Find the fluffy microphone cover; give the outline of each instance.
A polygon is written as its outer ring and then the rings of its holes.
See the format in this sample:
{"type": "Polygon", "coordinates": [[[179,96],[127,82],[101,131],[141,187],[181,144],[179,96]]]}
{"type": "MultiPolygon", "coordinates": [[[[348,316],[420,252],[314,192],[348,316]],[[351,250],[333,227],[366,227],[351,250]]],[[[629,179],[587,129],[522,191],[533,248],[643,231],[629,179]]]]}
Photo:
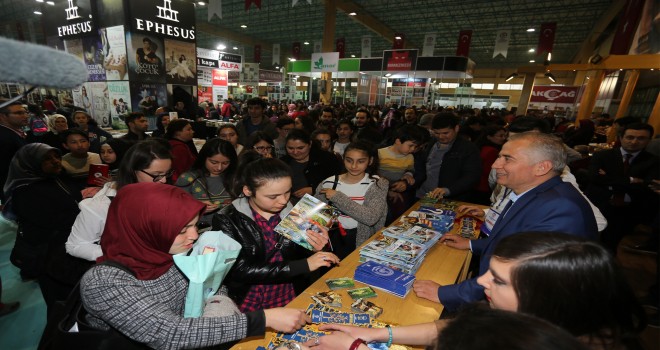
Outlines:
{"type": "Polygon", "coordinates": [[[82,60],[70,54],[44,46],[22,42],[0,37],[0,81],[20,83],[32,85],[59,88],[73,88],[79,86],[87,80],[87,69],[82,60]]]}

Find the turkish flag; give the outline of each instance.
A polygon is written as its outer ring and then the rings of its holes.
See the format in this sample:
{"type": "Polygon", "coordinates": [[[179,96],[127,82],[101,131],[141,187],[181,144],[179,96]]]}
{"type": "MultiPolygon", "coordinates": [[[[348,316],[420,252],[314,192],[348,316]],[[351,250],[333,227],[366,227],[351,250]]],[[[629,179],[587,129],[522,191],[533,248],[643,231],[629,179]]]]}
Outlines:
{"type": "Polygon", "coordinates": [[[622,15],[619,20],[614,38],[610,50],[610,54],[619,55],[625,55],[629,54],[629,50],[642,13],[642,9],[644,5],[644,0],[627,0],[625,7],[622,11],[622,15]]]}
{"type": "Polygon", "coordinates": [[[550,22],[546,23],[542,23],[539,35],[539,39],[537,49],[537,56],[543,53],[552,53],[556,29],[556,22],[550,22]]]}
{"type": "Polygon", "coordinates": [[[292,53],[294,59],[299,60],[301,56],[301,43],[299,42],[294,42],[292,46],[292,53]]]}
{"type": "Polygon", "coordinates": [[[336,50],[339,54],[339,58],[345,58],[345,37],[344,39],[343,37],[336,40],[336,50]]]}
{"type": "Polygon", "coordinates": [[[260,63],[261,59],[261,45],[255,45],[254,48],[254,62],[256,63],[260,63]]]}
{"type": "Polygon", "coordinates": [[[254,3],[258,9],[261,9],[261,0],[245,0],[245,11],[247,12],[249,9],[252,3],[254,3]]]}
{"type": "Polygon", "coordinates": [[[395,37],[393,41],[393,44],[392,49],[403,49],[405,44],[405,38],[403,34],[401,33],[395,33],[395,37]],[[401,39],[396,39],[398,37],[401,39]]]}
{"type": "Polygon", "coordinates": [[[471,43],[472,30],[462,30],[459,34],[458,43],[457,45],[456,56],[461,56],[468,57],[471,43]]]}

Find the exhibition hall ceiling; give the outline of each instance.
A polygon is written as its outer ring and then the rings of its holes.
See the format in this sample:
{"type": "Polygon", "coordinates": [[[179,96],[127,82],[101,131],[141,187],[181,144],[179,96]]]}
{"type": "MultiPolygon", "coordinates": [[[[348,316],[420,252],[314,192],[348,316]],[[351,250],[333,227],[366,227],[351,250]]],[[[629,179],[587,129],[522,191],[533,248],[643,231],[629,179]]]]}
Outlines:
{"type": "MultiPolygon", "coordinates": [[[[573,63],[582,49],[582,56],[593,54],[593,47],[615,30],[618,11],[626,1],[590,0],[493,0],[332,0],[337,7],[334,39],[345,38],[346,57],[360,57],[362,36],[371,36],[371,57],[380,57],[382,50],[392,49],[391,33],[403,33],[407,48],[422,48],[425,34],[436,33],[435,55],[455,55],[460,30],[473,30],[469,57],[476,62],[478,68],[513,68],[542,62],[543,58],[529,51],[537,47],[540,25],[546,22],[557,22],[552,63],[573,63]],[[492,58],[497,30],[511,29],[511,36],[507,57],[492,58]],[[350,16],[347,9],[355,9],[356,16],[350,16]]],[[[261,0],[261,10],[254,4],[245,12],[246,0],[222,0],[222,18],[215,16],[208,22],[208,5],[196,5],[197,29],[197,47],[214,48],[224,44],[226,52],[244,52],[246,62],[252,62],[255,42],[261,44],[261,65],[267,67],[271,64],[272,44],[280,44],[284,56],[290,55],[293,42],[301,42],[301,59],[309,59],[313,50],[313,43],[323,39],[325,16],[325,0],[261,0]]],[[[0,19],[3,24],[0,29],[3,36],[16,37],[16,22],[24,29],[28,26],[40,28],[40,16],[33,14],[34,9],[48,7],[33,0],[0,0],[0,19]]],[[[43,41],[43,34],[37,30],[36,39],[43,41]]]]}

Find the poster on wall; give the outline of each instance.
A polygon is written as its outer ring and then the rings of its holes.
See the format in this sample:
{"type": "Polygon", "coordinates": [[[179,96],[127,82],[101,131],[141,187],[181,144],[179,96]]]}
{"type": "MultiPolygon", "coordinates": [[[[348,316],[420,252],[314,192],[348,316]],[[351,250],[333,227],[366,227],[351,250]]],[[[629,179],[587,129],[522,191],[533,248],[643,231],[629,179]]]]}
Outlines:
{"type": "Polygon", "coordinates": [[[77,57],[82,60],[83,58],[83,48],[82,39],[70,39],[64,41],[64,47],[66,52],[77,57]]]}
{"type": "Polygon", "coordinates": [[[101,126],[105,127],[110,125],[110,112],[108,91],[106,82],[89,82],[85,84],[87,86],[88,92],[91,96],[92,104],[91,110],[88,110],[93,119],[101,126]]]}
{"type": "Polygon", "coordinates": [[[125,81],[111,81],[107,83],[108,87],[109,98],[111,105],[110,114],[112,119],[111,124],[119,119],[122,121],[124,116],[132,112],[131,103],[131,98],[129,86],[129,82],[125,81]]]}
{"type": "Polygon", "coordinates": [[[104,68],[105,54],[101,37],[93,35],[82,38],[83,54],[83,59],[88,71],[88,81],[92,82],[105,81],[106,79],[106,72],[104,68]]]}
{"type": "Polygon", "coordinates": [[[127,38],[128,43],[129,67],[129,76],[131,80],[144,82],[161,83],[165,83],[164,64],[164,47],[162,39],[154,36],[132,33],[128,33],[127,38]]]}
{"type": "Polygon", "coordinates": [[[106,71],[106,80],[128,80],[126,44],[123,26],[116,26],[114,27],[102,28],[99,31],[105,54],[104,67],[106,71]]]}
{"type": "Polygon", "coordinates": [[[164,39],[165,49],[165,67],[167,74],[166,78],[168,83],[183,85],[196,85],[196,71],[195,48],[194,43],[176,41],[174,40],[164,39]]]}
{"type": "Polygon", "coordinates": [[[216,104],[228,98],[228,88],[225,86],[215,86],[212,88],[213,96],[213,100],[216,104]]]}
{"type": "Polygon", "coordinates": [[[155,115],[155,111],[158,106],[163,106],[167,105],[167,89],[165,84],[142,83],[138,82],[130,82],[131,100],[131,106],[133,111],[139,111],[143,113],[147,116],[151,116],[155,115]]]}
{"type": "Polygon", "coordinates": [[[203,86],[212,86],[213,84],[213,69],[208,68],[198,67],[197,76],[198,81],[198,85],[203,86]]]}
{"type": "Polygon", "coordinates": [[[198,94],[198,104],[203,102],[210,101],[214,101],[213,98],[213,92],[212,87],[207,86],[203,86],[199,85],[197,90],[198,94]]]}

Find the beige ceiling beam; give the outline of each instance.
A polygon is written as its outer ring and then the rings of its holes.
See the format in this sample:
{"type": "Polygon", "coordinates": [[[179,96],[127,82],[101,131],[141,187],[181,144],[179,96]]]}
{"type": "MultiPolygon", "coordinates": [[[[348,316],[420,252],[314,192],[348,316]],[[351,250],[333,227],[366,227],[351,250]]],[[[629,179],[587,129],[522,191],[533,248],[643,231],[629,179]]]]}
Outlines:
{"type": "MultiPolygon", "coordinates": [[[[373,16],[367,14],[367,12],[364,8],[353,1],[349,0],[325,0],[328,1],[335,1],[337,10],[343,11],[347,14],[354,12],[358,15],[354,16],[349,16],[354,20],[383,38],[389,42],[394,42],[395,31],[382,21],[373,16]]],[[[406,38],[404,44],[406,48],[413,47],[406,38]]],[[[405,33],[403,33],[405,37],[405,33]]]]}
{"type": "Polygon", "coordinates": [[[605,12],[594,26],[591,31],[581,45],[580,49],[573,59],[573,63],[586,63],[593,54],[596,47],[596,42],[600,36],[610,24],[614,20],[616,19],[626,3],[625,1],[613,1],[607,11],[605,12]]]}
{"type": "Polygon", "coordinates": [[[651,54],[645,54],[641,55],[611,55],[604,58],[597,64],[551,64],[547,66],[540,65],[519,67],[517,70],[518,73],[541,73],[547,71],[574,71],[609,70],[614,70],[623,69],[627,70],[634,69],[660,69],[660,60],[657,55],[651,54]]]}

